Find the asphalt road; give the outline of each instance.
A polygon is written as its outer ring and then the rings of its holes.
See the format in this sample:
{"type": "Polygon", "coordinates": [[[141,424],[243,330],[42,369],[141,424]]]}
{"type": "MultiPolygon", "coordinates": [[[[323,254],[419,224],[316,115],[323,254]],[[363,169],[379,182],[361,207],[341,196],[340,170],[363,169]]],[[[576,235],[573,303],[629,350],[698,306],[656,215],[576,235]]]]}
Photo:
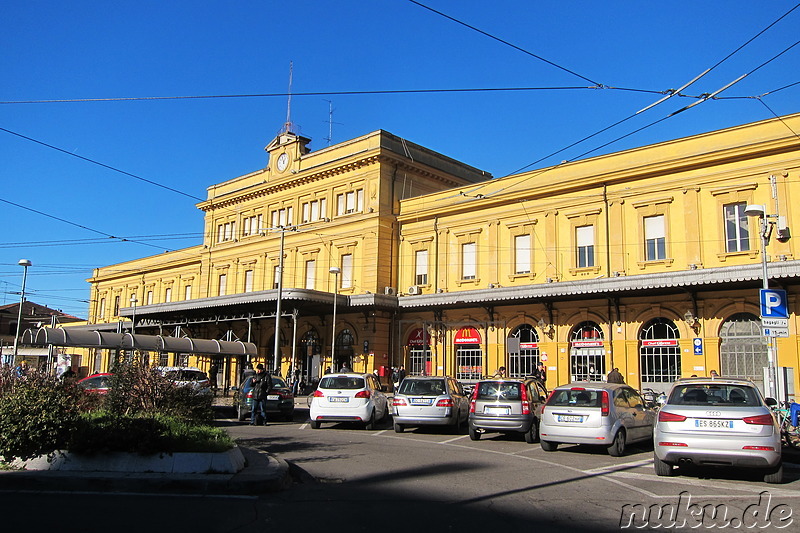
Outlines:
{"type": "Polygon", "coordinates": [[[536,444],[527,444],[520,438],[489,434],[474,443],[467,435],[432,429],[409,430],[396,435],[388,423],[373,432],[349,424],[325,425],[316,431],[304,422],[307,412],[299,409],[294,423],[276,422],[266,427],[253,427],[231,419],[218,421],[245,445],[268,450],[292,463],[295,483],[286,491],[258,496],[241,496],[20,493],[0,495],[1,507],[10,506],[2,516],[8,531],[23,531],[6,517],[15,516],[13,509],[25,511],[24,531],[65,530],[70,531],[228,531],[232,532],[313,531],[335,532],[374,531],[430,532],[517,531],[616,531],[644,526],[683,530],[755,525],[759,530],[798,530],[800,505],[800,466],[788,465],[785,485],[767,485],[746,472],[692,472],[669,479],[654,476],[650,447],[633,447],[625,457],[612,458],[601,449],[565,445],[556,452],[545,452],[536,444]],[[63,528],[74,520],[86,524],[82,529],[63,528]],[[43,507],[59,514],[36,513],[43,507]]]}

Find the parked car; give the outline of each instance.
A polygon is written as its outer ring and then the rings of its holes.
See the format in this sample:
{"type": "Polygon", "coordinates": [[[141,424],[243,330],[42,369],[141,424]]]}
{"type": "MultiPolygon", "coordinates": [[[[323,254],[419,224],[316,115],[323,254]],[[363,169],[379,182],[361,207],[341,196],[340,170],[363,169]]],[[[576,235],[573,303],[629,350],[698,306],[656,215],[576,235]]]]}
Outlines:
{"type": "Polygon", "coordinates": [[[470,404],[469,421],[469,435],[472,440],[479,440],[482,434],[489,432],[512,433],[522,433],[527,443],[537,442],[539,437],[541,409],[547,397],[546,387],[537,379],[531,378],[523,379],[493,379],[481,380],[475,385],[470,404]]]}
{"type": "Polygon", "coordinates": [[[192,367],[158,367],[156,369],[178,386],[186,387],[190,387],[197,392],[201,394],[212,394],[213,392],[210,386],[210,381],[206,373],[198,368],[192,367]]]}
{"type": "Polygon", "coordinates": [[[629,444],[652,439],[655,413],[635,389],[625,384],[614,384],[602,382],[575,382],[570,384],[556,387],[543,408],[540,431],[542,449],[546,451],[555,451],[560,443],[603,445],[611,456],[622,456],[629,444]]]}
{"type": "Polygon", "coordinates": [[[452,377],[437,377],[411,376],[405,378],[392,399],[392,410],[395,432],[402,433],[406,427],[428,425],[449,426],[457,430],[469,417],[469,399],[464,393],[460,384],[452,377]]]}
{"type": "Polygon", "coordinates": [[[84,378],[78,381],[76,385],[81,388],[90,393],[101,394],[107,394],[109,390],[112,373],[99,373],[84,378]]]}
{"type": "Polygon", "coordinates": [[[781,483],[783,476],[780,429],[775,415],[753,382],[744,379],[708,378],[688,378],[677,381],[670,390],[666,403],[659,412],[654,435],[654,469],[658,476],[669,476],[673,474],[673,467],[690,465],[761,469],[764,473],[764,481],[768,483],[781,483]]]}
{"type": "MultiPolygon", "coordinates": [[[[294,417],[295,399],[291,389],[281,377],[272,375],[272,387],[268,395],[265,404],[265,410],[269,418],[269,414],[278,414],[286,421],[293,421],[294,417]]],[[[239,421],[244,421],[251,415],[253,400],[253,389],[252,380],[253,376],[249,376],[237,387],[230,387],[234,391],[233,400],[233,406],[237,413],[237,417],[239,421]]]]}
{"type": "Polygon", "coordinates": [[[384,393],[384,388],[378,381],[376,376],[372,374],[341,373],[324,375],[311,398],[310,411],[310,427],[317,430],[323,422],[363,422],[365,429],[374,429],[376,422],[387,417],[389,413],[388,399],[384,393]]]}

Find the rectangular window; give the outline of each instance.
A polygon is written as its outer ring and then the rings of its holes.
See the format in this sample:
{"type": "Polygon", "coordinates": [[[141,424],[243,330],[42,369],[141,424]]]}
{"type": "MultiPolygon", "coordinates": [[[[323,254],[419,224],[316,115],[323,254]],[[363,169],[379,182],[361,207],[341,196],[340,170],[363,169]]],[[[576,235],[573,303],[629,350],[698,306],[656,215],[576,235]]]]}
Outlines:
{"type": "Polygon", "coordinates": [[[476,255],[476,243],[464,243],[462,246],[462,279],[469,280],[476,279],[477,268],[476,255]]]}
{"type": "Polygon", "coordinates": [[[218,288],[218,296],[222,296],[226,294],[227,276],[226,274],[221,274],[218,279],[219,283],[218,288]]]}
{"type": "Polygon", "coordinates": [[[244,279],[244,293],[253,292],[253,288],[254,272],[253,270],[246,270],[244,274],[245,274],[244,279]]]}
{"type": "Polygon", "coordinates": [[[737,203],[724,206],[726,248],[726,252],[730,253],[748,251],[750,248],[748,218],[744,212],[746,207],[746,203],[737,203]]]}
{"type": "Polygon", "coordinates": [[[101,298],[100,302],[99,313],[99,318],[104,318],[106,310],[106,300],[105,298],[101,298]]]}
{"type": "Polygon", "coordinates": [[[576,228],[576,237],[577,255],[576,262],[578,268],[584,268],[593,267],[595,263],[594,252],[594,244],[595,240],[594,233],[594,226],[581,226],[576,228]]]}
{"type": "Polygon", "coordinates": [[[254,235],[258,234],[262,228],[263,215],[260,214],[249,217],[245,217],[243,220],[243,227],[242,232],[243,236],[247,236],[254,235]]]}
{"type": "Polygon", "coordinates": [[[146,305],[151,305],[153,304],[153,300],[154,294],[152,290],[148,290],[146,296],[146,305]]]}
{"type": "Polygon", "coordinates": [[[185,288],[185,293],[184,298],[185,300],[189,300],[191,299],[192,291],[192,286],[190,285],[186,285],[185,288]]]}
{"type": "Polygon", "coordinates": [[[645,248],[645,261],[651,261],[662,260],[666,259],[665,242],[665,219],[664,215],[658,215],[644,218],[645,248]]]}
{"type": "Polygon", "coordinates": [[[316,265],[316,260],[307,260],[306,263],[306,275],[305,288],[311,290],[315,289],[316,265]]]}
{"type": "Polygon", "coordinates": [[[336,199],[337,201],[337,214],[340,215],[349,214],[363,211],[363,206],[364,198],[363,189],[357,189],[359,190],[352,191],[342,194],[337,195],[336,199]]]}
{"type": "Polygon", "coordinates": [[[290,226],[293,225],[293,210],[292,206],[287,208],[282,208],[272,212],[272,226],[273,228],[290,226]]]}
{"type": "Polygon", "coordinates": [[[415,285],[428,285],[428,250],[418,250],[415,255],[415,285]]]}
{"type": "Polygon", "coordinates": [[[531,235],[517,235],[515,238],[515,274],[529,274],[531,271],[531,235]]]}
{"type": "Polygon", "coordinates": [[[119,316],[120,302],[120,296],[115,296],[114,300],[113,315],[114,316],[119,316]]]}
{"type": "Polygon", "coordinates": [[[273,275],[273,289],[277,289],[279,285],[280,275],[280,265],[276,265],[274,266],[273,275]]]}
{"type": "Polygon", "coordinates": [[[352,254],[347,254],[341,256],[341,288],[351,288],[353,285],[353,258],[352,254]]]}
{"type": "Polygon", "coordinates": [[[165,293],[165,303],[168,303],[172,301],[172,289],[170,288],[166,288],[165,293]]]}
{"type": "Polygon", "coordinates": [[[302,206],[302,222],[312,222],[322,220],[325,218],[326,212],[326,200],[324,198],[305,203],[302,206]]]}

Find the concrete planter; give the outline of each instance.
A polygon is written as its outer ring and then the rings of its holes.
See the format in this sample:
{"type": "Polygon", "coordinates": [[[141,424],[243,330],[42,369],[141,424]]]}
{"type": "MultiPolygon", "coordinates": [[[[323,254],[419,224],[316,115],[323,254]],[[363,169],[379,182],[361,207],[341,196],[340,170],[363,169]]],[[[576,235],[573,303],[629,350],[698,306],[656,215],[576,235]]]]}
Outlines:
{"type": "Polygon", "coordinates": [[[228,451],[216,453],[194,453],[184,452],[143,455],[117,452],[90,456],[60,451],[51,459],[44,455],[27,461],[14,462],[14,466],[28,470],[100,472],[172,473],[177,474],[235,474],[245,467],[245,459],[239,447],[235,447],[228,451]]]}

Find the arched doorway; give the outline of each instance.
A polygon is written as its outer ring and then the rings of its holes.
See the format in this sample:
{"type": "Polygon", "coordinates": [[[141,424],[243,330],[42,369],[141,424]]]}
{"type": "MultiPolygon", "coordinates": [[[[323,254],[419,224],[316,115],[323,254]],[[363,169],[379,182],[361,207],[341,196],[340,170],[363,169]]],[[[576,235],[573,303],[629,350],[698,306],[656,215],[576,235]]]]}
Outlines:
{"type": "Polygon", "coordinates": [[[353,368],[353,360],[355,339],[349,329],[343,329],[337,336],[334,348],[334,371],[339,371],[345,366],[351,369],[353,368]]]}
{"type": "Polygon", "coordinates": [[[722,324],[720,332],[721,343],[720,352],[720,375],[724,377],[746,378],[752,380],[764,393],[764,368],[768,366],[767,339],[763,336],[760,319],[755,315],[748,313],[737,313],[730,317],[722,324]]]}
{"type": "Polygon", "coordinates": [[[456,361],[456,379],[478,380],[482,378],[483,371],[484,367],[480,333],[473,327],[464,327],[457,332],[454,338],[456,361]]]}
{"type": "Polygon", "coordinates": [[[301,380],[307,383],[311,383],[313,379],[318,378],[320,374],[321,343],[319,335],[315,330],[311,329],[305,333],[299,342],[299,349],[300,355],[298,359],[301,380]]]}
{"type": "Polygon", "coordinates": [[[657,391],[667,391],[672,383],[681,377],[681,360],[679,342],[679,331],[672,321],[662,317],[650,321],[643,326],[640,337],[640,373],[642,385],[649,387],[657,391]]]}
{"type": "Polygon", "coordinates": [[[409,333],[407,341],[407,345],[409,357],[408,375],[431,375],[431,366],[430,335],[422,328],[416,328],[409,333]]]}
{"type": "Polygon", "coordinates": [[[602,381],[606,376],[605,352],[603,335],[601,327],[593,321],[586,321],[577,325],[573,331],[570,340],[570,381],[602,381]]]}
{"type": "Polygon", "coordinates": [[[536,368],[540,360],[539,343],[538,335],[532,325],[526,324],[522,324],[513,330],[506,342],[508,357],[508,371],[510,377],[523,377],[535,374],[536,368]]]}

